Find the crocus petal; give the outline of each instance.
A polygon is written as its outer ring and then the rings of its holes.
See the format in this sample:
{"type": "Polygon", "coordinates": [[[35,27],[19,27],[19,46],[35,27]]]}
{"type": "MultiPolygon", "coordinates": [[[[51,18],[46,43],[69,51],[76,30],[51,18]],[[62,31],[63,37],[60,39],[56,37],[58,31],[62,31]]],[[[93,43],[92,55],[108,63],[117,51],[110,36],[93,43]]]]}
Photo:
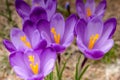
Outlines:
{"type": "Polygon", "coordinates": [[[93,0],[87,0],[85,5],[85,9],[90,8],[90,9],[93,15],[95,11],[95,1],[93,0]]]}
{"type": "MultiPolygon", "coordinates": [[[[50,28],[55,28],[55,30],[57,34],[60,34],[60,38],[62,39],[64,32],[65,24],[64,17],[61,15],[63,14],[57,13],[52,17],[50,24],[50,28]]],[[[52,32],[51,35],[53,36],[52,32]]]]}
{"type": "Polygon", "coordinates": [[[77,21],[77,17],[75,15],[71,15],[71,16],[67,18],[65,25],[65,29],[64,34],[62,41],[63,46],[67,47],[68,46],[70,45],[74,38],[74,29],[77,21]]]}
{"type": "Polygon", "coordinates": [[[22,68],[26,68],[26,66],[24,62],[23,57],[24,53],[20,52],[15,52],[11,54],[10,53],[9,60],[12,67],[14,66],[18,66],[22,68]]]}
{"type": "Polygon", "coordinates": [[[29,14],[31,10],[30,6],[22,0],[16,0],[15,3],[16,9],[19,15],[24,19],[29,16],[29,14]]]}
{"type": "Polygon", "coordinates": [[[97,60],[101,59],[104,55],[104,53],[102,51],[98,50],[85,50],[85,51],[84,55],[88,58],[95,60],[97,60]]]}
{"type": "Polygon", "coordinates": [[[50,30],[50,23],[46,20],[40,20],[37,24],[37,28],[39,31],[43,40],[44,38],[47,42],[49,46],[49,43],[51,43],[51,37],[50,33],[51,35],[50,30]]]}
{"type": "MultiPolygon", "coordinates": [[[[25,44],[26,43],[22,42],[21,37],[25,36],[27,35],[23,34],[25,33],[23,32],[17,28],[13,28],[10,33],[10,37],[13,44],[16,48],[17,50],[24,51],[25,49],[29,49],[28,48],[25,44]]],[[[30,42],[28,38],[26,37],[26,39],[29,43],[30,42]]]]}
{"type": "Polygon", "coordinates": [[[104,26],[102,35],[95,45],[95,48],[97,48],[101,47],[104,43],[104,41],[105,43],[107,39],[111,38],[114,33],[116,29],[116,23],[117,25],[116,19],[112,18],[108,20],[104,23],[104,26]]]}
{"type": "Polygon", "coordinates": [[[87,23],[82,19],[80,19],[76,25],[75,30],[77,37],[81,38],[79,39],[83,41],[84,41],[84,35],[85,37],[84,33],[85,35],[85,30],[87,26],[87,23]]]}
{"type": "Polygon", "coordinates": [[[42,30],[41,35],[42,39],[46,40],[47,42],[48,47],[50,45],[52,41],[50,36],[48,36],[50,35],[45,32],[43,31],[42,30]]]}
{"type": "Polygon", "coordinates": [[[41,65],[40,67],[41,69],[40,68],[41,73],[43,73],[45,77],[47,75],[53,70],[56,58],[56,52],[51,48],[46,48],[41,54],[40,58],[41,60],[39,61],[42,61],[40,65],[41,65]]]}
{"type": "Polygon", "coordinates": [[[38,21],[41,19],[46,19],[47,21],[47,14],[45,10],[41,7],[34,7],[31,12],[30,15],[30,19],[31,21],[36,23],[38,21]]]}
{"type": "Polygon", "coordinates": [[[82,53],[85,53],[85,51],[87,48],[83,42],[80,37],[77,36],[77,43],[78,47],[82,53]]]}
{"type": "Polygon", "coordinates": [[[86,44],[87,45],[91,36],[94,35],[98,34],[99,36],[100,37],[102,33],[103,29],[103,23],[101,17],[97,17],[93,18],[90,22],[89,20],[87,27],[85,31],[85,36],[84,37],[86,44]]]}
{"type": "Polygon", "coordinates": [[[105,53],[106,53],[113,47],[114,43],[115,42],[111,39],[109,39],[105,41],[103,45],[100,46],[102,47],[98,48],[105,53]]]}
{"type": "Polygon", "coordinates": [[[111,29],[112,30],[109,36],[110,39],[113,35],[116,29],[117,21],[115,18],[110,18],[112,19],[107,20],[104,25],[104,32],[107,33],[107,29],[110,30],[111,29]]]}
{"type": "Polygon", "coordinates": [[[29,59],[29,56],[34,56],[34,63],[37,63],[39,68],[38,69],[38,73],[40,73],[40,58],[39,55],[41,54],[34,51],[26,51],[24,54],[23,58],[25,63],[27,67],[33,76],[34,74],[31,69],[30,67],[30,63],[31,63],[29,59]]]}
{"type": "Polygon", "coordinates": [[[66,48],[67,47],[57,44],[53,44],[55,43],[51,44],[51,46],[55,49],[58,54],[62,53],[66,48]]]}
{"type": "Polygon", "coordinates": [[[42,39],[41,40],[40,34],[38,30],[35,30],[32,35],[31,42],[33,48],[39,47],[38,46],[39,44],[42,39]]]}
{"type": "Polygon", "coordinates": [[[32,75],[31,74],[31,73],[28,69],[24,61],[23,56],[24,58],[24,53],[20,52],[15,52],[11,54],[10,53],[9,59],[10,63],[17,75],[25,79],[26,78],[32,75]]]}
{"type": "Polygon", "coordinates": [[[6,49],[12,53],[14,51],[16,51],[16,49],[12,43],[12,42],[8,40],[4,40],[3,43],[6,49]]]}
{"type": "Polygon", "coordinates": [[[26,20],[23,25],[23,30],[25,34],[26,34],[29,39],[29,41],[32,37],[33,32],[36,30],[36,29],[33,22],[29,20],[26,20]]]}
{"type": "Polygon", "coordinates": [[[35,75],[31,78],[26,79],[28,80],[44,80],[44,76],[41,74],[37,75],[35,75]]]}
{"type": "Polygon", "coordinates": [[[97,7],[95,11],[95,15],[96,14],[99,16],[103,16],[107,5],[106,0],[102,0],[98,6],[97,7]]]}
{"type": "Polygon", "coordinates": [[[17,66],[14,66],[13,69],[18,76],[24,79],[25,79],[29,78],[28,72],[24,71],[26,70],[22,68],[17,66]]]}
{"type": "Polygon", "coordinates": [[[82,19],[86,19],[85,7],[84,4],[83,0],[76,0],[76,6],[77,12],[80,18],[82,19]]]}
{"type": "Polygon", "coordinates": [[[53,15],[54,14],[56,10],[56,6],[57,2],[56,0],[46,0],[46,8],[48,19],[49,21],[53,15]]]}
{"type": "Polygon", "coordinates": [[[50,23],[46,20],[40,20],[37,24],[37,28],[41,34],[42,30],[43,31],[47,33],[49,36],[50,34],[50,23]]]}

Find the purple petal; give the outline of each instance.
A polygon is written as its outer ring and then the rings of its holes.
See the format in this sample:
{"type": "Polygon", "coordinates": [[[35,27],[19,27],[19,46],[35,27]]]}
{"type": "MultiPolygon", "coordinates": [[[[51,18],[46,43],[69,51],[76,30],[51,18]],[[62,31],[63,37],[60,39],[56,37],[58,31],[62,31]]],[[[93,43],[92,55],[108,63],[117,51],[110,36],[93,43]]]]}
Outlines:
{"type": "Polygon", "coordinates": [[[45,10],[41,7],[34,7],[30,14],[30,19],[31,21],[36,23],[38,21],[41,19],[43,19],[47,20],[47,14],[45,10]]]}
{"type": "Polygon", "coordinates": [[[36,30],[32,33],[34,34],[31,34],[31,37],[32,35],[31,42],[33,48],[39,47],[38,46],[42,39],[41,40],[40,34],[38,30],[36,30]]]}
{"type": "Polygon", "coordinates": [[[76,6],[77,12],[78,14],[81,19],[86,19],[85,6],[83,0],[76,0],[76,6]]]}
{"type": "Polygon", "coordinates": [[[16,51],[16,49],[12,43],[12,42],[8,40],[4,40],[3,43],[6,49],[10,52],[16,51]]]}
{"type": "Polygon", "coordinates": [[[92,13],[92,16],[94,14],[95,10],[95,1],[93,0],[87,0],[86,4],[85,5],[85,9],[90,8],[90,9],[92,13]]]}
{"type": "Polygon", "coordinates": [[[51,35],[50,30],[50,23],[46,20],[40,20],[37,24],[37,28],[39,31],[43,40],[44,38],[47,42],[49,46],[49,43],[51,43],[51,37],[50,33],[51,35]]]}
{"type": "Polygon", "coordinates": [[[31,75],[25,63],[24,62],[23,56],[24,54],[20,52],[16,52],[12,54],[10,54],[9,59],[10,63],[17,75],[21,77],[22,78],[26,79],[27,78],[30,76],[31,76],[31,75]]]}
{"type": "MultiPolygon", "coordinates": [[[[60,13],[56,13],[52,18],[50,24],[50,28],[55,28],[57,34],[60,34],[60,38],[62,39],[64,34],[65,24],[64,18],[60,13]]],[[[52,37],[53,39],[53,34],[51,32],[52,37]]]]}
{"type": "Polygon", "coordinates": [[[38,73],[40,73],[40,61],[41,63],[39,55],[41,54],[34,51],[26,51],[24,54],[23,58],[25,63],[27,67],[33,76],[34,74],[31,69],[30,67],[30,63],[31,63],[29,60],[29,56],[34,56],[34,63],[38,63],[39,68],[38,69],[38,73]]]}
{"type": "Polygon", "coordinates": [[[53,15],[54,14],[56,10],[56,6],[57,2],[56,0],[47,0],[46,3],[46,8],[48,19],[49,21],[53,15]]]}
{"type": "Polygon", "coordinates": [[[74,38],[74,30],[77,20],[77,19],[76,15],[71,15],[71,16],[67,18],[65,25],[65,29],[64,34],[62,41],[63,46],[67,47],[68,46],[70,45],[74,38]]]}
{"type": "Polygon", "coordinates": [[[102,0],[98,6],[97,7],[95,11],[95,15],[96,14],[99,16],[103,16],[107,5],[106,0],[102,0]]]}
{"type": "Polygon", "coordinates": [[[22,0],[16,0],[15,3],[16,9],[19,15],[24,19],[29,16],[31,9],[29,5],[22,0]]]}
{"type": "Polygon", "coordinates": [[[51,37],[49,36],[50,35],[45,32],[43,30],[41,33],[42,40],[43,39],[47,41],[47,45],[49,46],[52,42],[51,37]]]}
{"type": "MultiPolygon", "coordinates": [[[[23,34],[25,33],[20,30],[16,28],[14,28],[11,30],[10,37],[13,44],[16,48],[18,50],[23,51],[28,48],[21,39],[21,37],[25,36],[27,35],[23,34]]],[[[26,40],[29,42],[30,42],[28,38],[26,36],[26,40]]]]}
{"type": "Polygon", "coordinates": [[[50,23],[46,20],[40,20],[37,24],[37,28],[41,34],[42,30],[43,31],[47,33],[49,36],[50,34],[50,23]]]}
{"type": "Polygon", "coordinates": [[[46,49],[42,52],[40,57],[42,58],[40,58],[41,60],[40,59],[41,63],[40,66],[41,64],[40,69],[41,67],[40,71],[45,75],[43,76],[46,76],[53,70],[56,59],[56,53],[52,48],[48,48],[46,49]]]}
{"type": "Polygon", "coordinates": [[[57,44],[53,44],[55,43],[51,44],[51,46],[55,49],[58,54],[62,53],[66,48],[67,47],[57,44]]]}
{"type": "Polygon", "coordinates": [[[85,50],[85,51],[84,55],[88,58],[95,60],[97,60],[101,59],[104,55],[104,53],[102,51],[98,50],[85,50]]]}
{"type": "Polygon", "coordinates": [[[111,39],[109,39],[105,41],[103,45],[100,46],[102,47],[98,48],[105,53],[106,53],[113,47],[114,43],[115,42],[111,39]]]}
{"type": "Polygon", "coordinates": [[[103,23],[101,18],[97,17],[93,18],[90,22],[89,20],[87,27],[85,31],[85,35],[84,38],[86,43],[85,44],[87,45],[91,36],[94,35],[99,34],[99,38],[100,37],[103,31],[103,23]]]}
{"type": "Polygon", "coordinates": [[[41,40],[35,48],[35,50],[38,50],[46,48],[47,44],[47,41],[45,40],[41,40]]]}
{"type": "Polygon", "coordinates": [[[76,25],[75,29],[76,35],[81,39],[79,40],[84,41],[84,35],[85,37],[84,33],[85,35],[85,30],[87,26],[87,23],[82,19],[80,19],[76,25]]]}
{"type": "Polygon", "coordinates": [[[29,20],[26,20],[23,25],[23,30],[25,34],[26,34],[29,39],[33,38],[32,37],[33,32],[36,30],[36,29],[33,22],[29,20]]]}
{"type": "Polygon", "coordinates": [[[85,51],[87,48],[83,42],[80,37],[77,36],[77,43],[78,47],[82,53],[85,53],[85,51]]]}
{"type": "Polygon", "coordinates": [[[116,22],[117,24],[116,19],[112,18],[110,19],[104,23],[103,33],[102,34],[100,38],[95,45],[95,48],[97,48],[101,47],[104,43],[104,41],[105,43],[107,39],[111,38],[114,33],[116,29],[116,22]]]}
{"type": "Polygon", "coordinates": [[[117,26],[117,20],[115,18],[112,18],[106,21],[104,25],[104,32],[106,32],[107,33],[107,30],[110,30],[111,32],[109,36],[110,39],[113,35],[116,29],[116,26],[117,26]],[[110,30],[111,29],[111,30],[110,30]],[[112,31],[111,31],[112,30],[112,31]]]}

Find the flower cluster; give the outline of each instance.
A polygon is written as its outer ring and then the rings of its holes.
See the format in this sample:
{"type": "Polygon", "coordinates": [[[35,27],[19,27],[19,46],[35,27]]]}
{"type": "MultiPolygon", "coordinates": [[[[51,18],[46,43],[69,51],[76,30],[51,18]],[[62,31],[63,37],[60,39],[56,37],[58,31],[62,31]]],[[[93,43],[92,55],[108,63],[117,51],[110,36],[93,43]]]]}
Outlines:
{"type": "Polygon", "coordinates": [[[62,14],[56,12],[57,2],[56,0],[32,0],[32,6],[30,6],[23,0],[15,0],[15,3],[16,9],[19,15],[22,19],[22,26],[23,24],[22,30],[21,30],[17,28],[13,28],[10,33],[10,39],[12,40],[4,40],[3,43],[4,44],[6,48],[10,53],[9,59],[10,63],[17,75],[26,80],[44,80],[45,77],[53,70],[56,59],[56,56],[63,52],[72,42],[74,38],[74,36],[76,36],[76,40],[79,48],[86,58],[92,59],[95,60],[101,59],[112,47],[114,43],[112,37],[116,29],[116,19],[112,18],[108,20],[105,23],[102,19],[106,8],[106,0],[102,0],[98,6],[96,7],[94,0],[86,0],[86,4],[83,0],[76,0],[76,6],[77,12],[80,18],[78,18],[75,14],[71,14],[65,21],[62,14]]]}

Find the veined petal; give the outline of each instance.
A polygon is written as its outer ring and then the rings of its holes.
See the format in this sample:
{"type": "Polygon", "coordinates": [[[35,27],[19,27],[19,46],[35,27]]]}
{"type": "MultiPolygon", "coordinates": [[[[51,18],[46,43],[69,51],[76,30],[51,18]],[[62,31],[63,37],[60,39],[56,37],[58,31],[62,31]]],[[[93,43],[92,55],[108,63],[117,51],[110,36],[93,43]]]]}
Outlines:
{"type": "Polygon", "coordinates": [[[114,33],[116,29],[116,23],[117,25],[116,19],[112,18],[108,20],[104,23],[104,25],[103,32],[100,38],[95,45],[95,48],[97,48],[101,47],[104,43],[105,41],[106,43],[106,39],[107,40],[112,37],[112,36],[114,33]]]}
{"type": "Polygon", "coordinates": [[[41,62],[42,61],[40,65],[41,65],[40,68],[41,73],[45,74],[43,75],[46,76],[53,70],[56,59],[56,54],[55,50],[54,50],[51,48],[47,48],[41,53],[40,58],[41,62]]]}
{"type": "Polygon", "coordinates": [[[107,5],[106,0],[102,0],[97,7],[95,11],[95,15],[96,14],[99,16],[103,16],[107,5]]]}
{"type": "Polygon", "coordinates": [[[46,0],[46,9],[49,22],[51,18],[52,17],[56,10],[57,1],[55,0],[46,0]]]}
{"type": "Polygon", "coordinates": [[[76,0],[76,6],[77,12],[78,14],[81,19],[86,19],[85,6],[83,0],[76,0]]]}
{"type": "Polygon", "coordinates": [[[86,4],[85,5],[85,9],[88,9],[88,7],[93,15],[95,11],[95,1],[93,0],[87,0],[86,4]]]}
{"type": "MultiPolygon", "coordinates": [[[[63,14],[57,13],[52,17],[50,24],[50,29],[54,28],[56,33],[59,34],[60,34],[60,39],[62,39],[64,34],[65,24],[64,17],[61,15],[63,14]]],[[[53,34],[51,33],[52,38],[53,36],[53,34]]]]}
{"type": "Polygon", "coordinates": [[[11,41],[7,40],[3,40],[3,43],[6,49],[12,53],[14,51],[16,51],[16,49],[11,41]]]}
{"type": "Polygon", "coordinates": [[[36,30],[36,29],[33,22],[30,20],[26,20],[23,25],[23,30],[25,34],[26,34],[29,39],[30,41],[32,37],[33,32],[36,30]]]}
{"type": "Polygon", "coordinates": [[[62,41],[63,46],[68,47],[70,45],[74,38],[74,29],[77,22],[77,18],[76,15],[72,14],[74,15],[70,15],[67,19],[65,23],[65,28],[64,35],[62,41]]]}
{"type": "Polygon", "coordinates": [[[30,19],[31,21],[36,23],[37,22],[41,19],[43,19],[47,20],[47,14],[45,10],[41,7],[34,7],[31,12],[30,15],[30,19]]]}
{"type": "Polygon", "coordinates": [[[87,27],[85,31],[85,35],[84,38],[86,43],[85,44],[87,45],[89,41],[91,36],[94,35],[98,34],[100,38],[101,34],[102,36],[103,28],[103,23],[101,17],[97,17],[93,18],[90,22],[89,20],[87,27]]]}
{"type": "Polygon", "coordinates": [[[111,39],[109,39],[105,41],[103,45],[100,46],[102,47],[98,48],[105,53],[106,53],[113,47],[114,43],[115,42],[111,39]]]}
{"type": "Polygon", "coordinates": [[[15,3],[16,9],[18,13],[23,19],[29,16],[31,9],[29,5],[22,0],[16,0],[15,3]]]}
{"type": "Polygon", "coordinates": [[[10,37],[13,44],[16,48],[17,50],[24,51],[25,49],[29,49],[31,46],[26,44],[26,40],[28,44],[29,43],[30,43],[29,39],[28,39],[24,33],[25,32],[23,32],[17,28],[14,28],[11,30],[10,37]],[[22,40],[23,37],[25,40],[25,42],[23,41],[22,40]]]}

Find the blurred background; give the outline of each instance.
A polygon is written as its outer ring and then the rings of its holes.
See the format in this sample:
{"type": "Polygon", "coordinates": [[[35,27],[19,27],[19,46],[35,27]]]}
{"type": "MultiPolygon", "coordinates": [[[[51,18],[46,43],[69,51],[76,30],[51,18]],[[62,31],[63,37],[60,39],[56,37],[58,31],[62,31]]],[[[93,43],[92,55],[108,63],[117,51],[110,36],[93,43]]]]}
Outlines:
{"type": "MultiPolygon", "coordinates": [[[[120,0],[107,0],[107,9],[104,17],[104,21],[108,19],[113,17],[117,19],[117,28],[113,38],[114,38],[115,42],[115,44],[113,48],[106,54],[104,58],[98,61],[88,60],[88,64],[90,64],[90,66],[87,71],[83,77],[83,80],[120,80],[120,0]]],[[[8,57],[9,53],[5,48],[2,43],[3,39],[9,39],[9,35],[11,28],[16,27],[22,28],[21,20],[16,11],[14,3],[14,0],[0,0],[0,80],[22,80],[17,77],[11,68],[9,64],[9,62],[8,57]]],[[[80,55],[80,52],[77,47],[75,42],[75,40],[63,55],[62,53],[62,60],[67,59],[65,58],[69,55],[71,55],[71,56],[67,63],[65,70],[63,74],[63,79],[61,80],[74,80],[74,76],[75,68],[77,61],[78,55],[80,55]]],[[[58,0],[58,2],[57,13],[58,11],[60,12],[65,16],[63,17],[67,17],[69,14],[65,8],[65,4],[69,2],[70,4],[70,9],[71,13],[73,13],[77,14],[76,11],[75,4],[75,0],[58,0]]],[[[24,0],[31,5],[31,0],[24,0]]],[[[97,4],[98,4],[100,0],[95,0],[97,4]]]]}

